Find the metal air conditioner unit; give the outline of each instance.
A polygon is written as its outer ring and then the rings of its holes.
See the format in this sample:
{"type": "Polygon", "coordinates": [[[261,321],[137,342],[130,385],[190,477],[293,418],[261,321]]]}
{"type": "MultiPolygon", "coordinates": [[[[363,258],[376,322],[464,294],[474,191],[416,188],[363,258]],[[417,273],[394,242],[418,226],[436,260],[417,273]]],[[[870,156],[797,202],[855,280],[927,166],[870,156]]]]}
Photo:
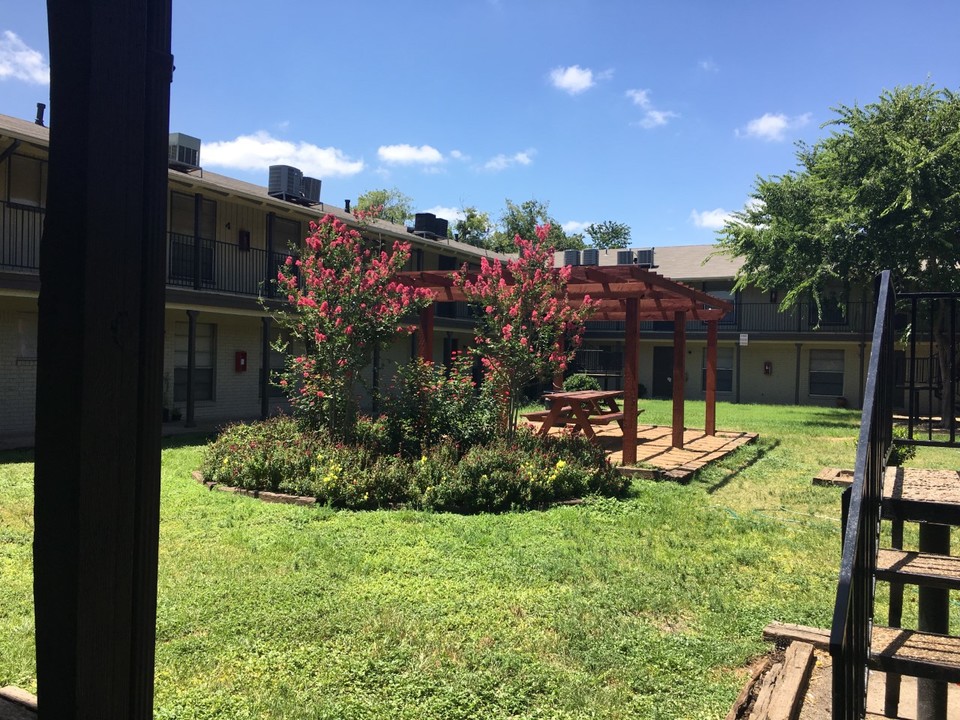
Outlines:
{"type": "Polygon", "coordinates": [[[595,248],[588,248],[581,251],[581,264],[585,266],[595,266],[599,265],[599,250],[595,248]]]}
{"type": "Polygon", "coordinates": [[[619,250],[617,253],[617,265],[630,265],[634,264],[635,260],[635,255],[633,250],[619,250]]]}
{"type": "Polygon", "coordinates": [[[299,201],[301,197],[303,174],[299,169],[291,166],[281,165],[269,166],[268,194],[273,197],[286,200],[299,201]]]}
{"type": "Polygon", "coordinates": [[[168,145],[168,166],[180,170],[187,171],[200,168],[199,159],[201,144],[201,139],[181,133],[170,133],[168,145]]]}
{"type": "Polygon", "coordinates": [[[563,261],[565,266],[580,266],[580,251],[575,249],[570,250],[565,250],[563,255],[564,261],[563,261]]]}
{"type": "Polygon", "coordinates": [[[320,179],[309,177],[302,177],[302,199],[305,204],[316,204],[320,202],[320,197],[322,181],[320,179]]]}
{"type": "Polygon", "coordinates": [[[648,249],[636,250],[636,264],[641,267],[648,268],[654,267],[654,248],[648,249]]]}

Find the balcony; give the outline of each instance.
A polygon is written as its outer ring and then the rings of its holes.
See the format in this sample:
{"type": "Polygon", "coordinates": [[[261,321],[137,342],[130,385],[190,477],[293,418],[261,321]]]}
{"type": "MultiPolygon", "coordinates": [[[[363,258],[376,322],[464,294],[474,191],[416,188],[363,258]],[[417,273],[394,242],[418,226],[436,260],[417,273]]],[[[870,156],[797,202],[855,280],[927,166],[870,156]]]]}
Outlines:
{"type": "Polygon", "coordinates": [[[275,279],[277,267],[285,262],[288,253],[273,252],[273,258],[268,267],[268,251],[255,248],[244,249],[236,244],[200,238],[195,244],[194,237],[169,232],[167,250],[167,284],[171,286],[250,296],[259,296],[264,288],[270,289],[269,283],[264,281],[275,279]]]}
{"type": "MultiPolygon", "coordinates": [[[[825,305],[823,316],[818,327],[816,305],[812,302],[803,302],[788,311],[780,312],[776,304],[766,303],[738,303],[734,312],[719,321],[717,329],[721,332],[751,333],[767,335],[793,335],[810,333],[827,334],[865,334],[871,325],[874,314],[874,303],[857,301],[848,303],[845,313],[825,305]]],[[[587,336],[592,338],[605,337],[622,337],[625,323],[616,321],[587,322],[587,336]]],[[[641,336],[666,336],[673,333],[673,322],[640,322],[641,336]]],[[[687,322],[687,332],[695,334],[706,331],[706,323],[699,321],[687,322]]]]}
{"type": "Polygon", "coordinates": [[[39,269],[39,249],[44,219],[44,212],[41,208],[26,206],[0,201],[0,270],[35,271],[39,269]]]}

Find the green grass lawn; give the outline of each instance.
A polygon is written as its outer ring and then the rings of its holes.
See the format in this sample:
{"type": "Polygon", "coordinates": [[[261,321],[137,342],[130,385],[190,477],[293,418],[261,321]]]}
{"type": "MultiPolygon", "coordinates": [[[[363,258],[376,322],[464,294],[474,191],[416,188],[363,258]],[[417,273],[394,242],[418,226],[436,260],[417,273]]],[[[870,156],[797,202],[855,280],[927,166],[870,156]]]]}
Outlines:
{"type": "MultiPolygon", "coordinates": [[[[722,718],[745,680],[741,668],[767,649],[760,632],[770,620],[827,626],[831,614],[839,551],[839,489],[812,486],[810,480],[822,466],[852,467],[858,413],[844,409],[718,405],[718,427],[760,432],[761,438],[685,485],[637,480],[628,499],[595,501],[538,512],[467,516],[402,511],[346,512],[275,505],[207,490],[189,476],[199,461],[199,446],[165,449],[163,457],[156,688],[156,718],[722,718]]],[[[32,464],[10,453],[0,457],[0,681],[36,691],[31,601],[32,464]]],[[[670,403],[645,400],[643,422],[669,422],[670,403]]],[[[688,426],[702,425],[703,403],[687,405],[688,426]]],[[[922,453],[915,462],[941,462],[942,456],[922,453]]]]}

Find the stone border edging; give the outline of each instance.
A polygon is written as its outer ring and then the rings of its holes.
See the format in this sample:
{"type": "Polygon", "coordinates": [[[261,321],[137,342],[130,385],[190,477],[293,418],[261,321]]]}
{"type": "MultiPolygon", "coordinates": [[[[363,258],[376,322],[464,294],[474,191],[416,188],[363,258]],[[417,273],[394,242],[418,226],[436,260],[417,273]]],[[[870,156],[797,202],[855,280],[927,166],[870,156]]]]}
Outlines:
{"type": "Polygon", "coordinates": [[[315,497],[294,495],[269,491],[249,490],[221,484],[211,481],[205,481],[200,470],[194,470],[192,475],[196,481],[204,485],[210,490],[215,490],[259,499],[266,502],[304,506],[316,505],[318,501],[315,497]]]}

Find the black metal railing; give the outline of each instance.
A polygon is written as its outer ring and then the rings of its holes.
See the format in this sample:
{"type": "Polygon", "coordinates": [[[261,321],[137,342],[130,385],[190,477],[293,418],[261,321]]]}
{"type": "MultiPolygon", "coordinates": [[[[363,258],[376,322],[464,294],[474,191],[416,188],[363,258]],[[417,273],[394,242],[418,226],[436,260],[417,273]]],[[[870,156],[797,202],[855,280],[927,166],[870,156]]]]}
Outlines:
{"type": "Polygon", "coordinates": [[[867,669],[874,604],[874,580],[879,534],[883,478],[892,444],[892,424],[894,381],[894,294],[889,271],[884,271],[881,277],[864,400],[861,425],[856,454],[854,481],[844,500],[843,545],[839,579],[830,638],[830,651],[833,663],[833,720],[859,720],[865,714],[867,669]]]}
{"type": "Polygon", "coordinates": [[[960,293],[922,292],[901,294],[898,299],[902,316],[909,317],[907,344],[909,348],[902,374],[902,384],[897,387],[905,393],[908,413],[907,438],[897,441],[905,444],[952,447],[960,447],[958,436],[958,410],[960,406],[960,365],[958,361],[958,311],[960,307],[960,293]]]}
{"type": "Polygon", "coordinates": [[[288,252],[274,252],[268,265],[268,254],[266,250],[254,248],[244,248],[238,245],[200,238],[195,241],[193,236],[174,233],[168,233],[167,284],[172,286],[202,289],[234,294],[257,296],[272,288],[272,281],[276,279],[276,268],[286,262],[288,252]]]}
{"type": "MultiPolygon", "coordinates": [[[[785,311],[780,311],[776,303],[737,303],[733,312],[729,313],[717,323],[720,331],[728,331],[781,334],[811,333],[868,334],[875,304],[865,301],[849,302],[843,313],[836,311],[826,312],[818,324],[815,303],[803,302],[785,311]]],[[[673,322],[646,321],[640,323],[640,334],[672,333],[673,322]]],[[[590,321],[587,327],[588,331],[610,331],[622,333],[625,325],[622,321],[590,321]]],[[[689,321],[686,330],[693,332],[706,332],[706,322],[689,321]]]]}
{"type": "Polygon", "coordinates": [[[0,269],[39,270],[39,250],[45,214],[44,209],[0,201],[0,269]]]}

